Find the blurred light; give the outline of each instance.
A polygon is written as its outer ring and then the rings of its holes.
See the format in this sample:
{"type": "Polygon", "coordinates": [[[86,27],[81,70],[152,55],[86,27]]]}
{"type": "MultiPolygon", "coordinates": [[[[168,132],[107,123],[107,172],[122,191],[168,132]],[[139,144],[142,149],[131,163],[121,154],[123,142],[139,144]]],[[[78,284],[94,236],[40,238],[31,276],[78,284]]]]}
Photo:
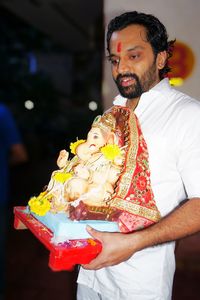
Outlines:
{"type": "Polygon", "coordinates": [[[28,101],[25,101],[24,105],[26,109],[30,110],[34,108],[34,103],[30,100],[26,100],[28,101]]]}
{"type": "Polygon", "coordinates": [[[183,78],[179,77],[173,77],[175,78],[170,78],[170,80],[169,81],[172,86],[182,86],[184,81],[183,78]]]}
{"type": "Polygon", "coordinates": [[[90,101],[92,102],[89,102],[88,106],[90,110],[94,111],[97,110],[98,106],[98,104],[94,101],[90,101]]]}
{"type": "Polygon", "coordinates": [[[28,54],[29,67],[29,71],[31,74],[35,74],[37,71],[37,60],[35,55],[31,52],[29,53],[28,54]]]}

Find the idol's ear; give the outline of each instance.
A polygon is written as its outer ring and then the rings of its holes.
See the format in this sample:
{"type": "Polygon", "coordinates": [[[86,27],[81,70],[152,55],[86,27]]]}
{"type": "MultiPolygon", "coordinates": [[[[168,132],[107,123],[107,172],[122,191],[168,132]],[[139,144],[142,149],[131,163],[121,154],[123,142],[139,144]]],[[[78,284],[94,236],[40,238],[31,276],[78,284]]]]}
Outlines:
{"type": "Polygon", "coordinates": [[[167,57],[167,52],[165,51],[161,51],[163,52],[159,52],[157,55],[156,61],[157,67],[159,70],[163,69],[166,63],[167,57]]]}
{"type": "Polygon", "coordinates": [[[112,131],[109,135],[107,142],[107,144],[114,144],[115,142],[115,135],[112,131]]]}

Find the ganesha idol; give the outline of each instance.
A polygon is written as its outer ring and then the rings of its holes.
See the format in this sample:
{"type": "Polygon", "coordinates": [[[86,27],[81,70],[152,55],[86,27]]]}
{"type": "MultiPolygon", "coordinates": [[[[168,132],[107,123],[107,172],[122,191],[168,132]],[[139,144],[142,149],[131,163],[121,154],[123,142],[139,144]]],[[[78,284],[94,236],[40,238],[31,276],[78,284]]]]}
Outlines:
{"type": "Polygon", "coordinates": [[[47,202],[46,208],[55,213],[65,210],[71,220],[100,220],[117,221],[121,232],[131,232],[150,225],[156,222],[160,219],[160,214],[156,206],[150,180],[150,174],[148,162],[148,154],[147,147],[136,116],[129,108],[119,106],[115,106],[101,116],[96,117],[87,136],[87,140],[79,140],[70,145],[71,151],[74,155],[73,159],[69,159],[69,153],[65,150],[61,151],[57,161],[59,169],[53,172],[49,183],[46,190],[37,197],[29,201],[29,206],[33,208],[38,199],[47,202]]]}

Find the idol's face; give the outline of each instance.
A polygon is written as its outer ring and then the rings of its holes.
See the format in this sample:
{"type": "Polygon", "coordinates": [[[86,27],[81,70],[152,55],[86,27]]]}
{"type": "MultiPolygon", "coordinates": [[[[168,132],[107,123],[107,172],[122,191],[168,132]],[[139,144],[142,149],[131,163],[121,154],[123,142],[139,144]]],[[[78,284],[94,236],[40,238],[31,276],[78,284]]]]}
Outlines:
{"type": "Polygon", "coordinates": [[[88,144],[90,149],[98,150],[103,146],[106,144],[106,138],[103,134],[100,128],[96,127],[92,127],[90,131],[88,133],[87,140],[87,144],[88,144]]]}
{"type": "Polygon", "coordinates": [[[141,95],[143,93],[147,91],[159,82],[159,69],[163,68],[165,61],[165,52],[163,56],[162,52],[155,56],[151,44],[147,41],[146,34],[146,30],[143,26],[139,25],[130,25],[122,30],[113,32],[110,41],[109,47],[110,51],[109,56],[112,68],[112,74],[121,95],[126,98],[131,99],[138,99],[141,95]]]}

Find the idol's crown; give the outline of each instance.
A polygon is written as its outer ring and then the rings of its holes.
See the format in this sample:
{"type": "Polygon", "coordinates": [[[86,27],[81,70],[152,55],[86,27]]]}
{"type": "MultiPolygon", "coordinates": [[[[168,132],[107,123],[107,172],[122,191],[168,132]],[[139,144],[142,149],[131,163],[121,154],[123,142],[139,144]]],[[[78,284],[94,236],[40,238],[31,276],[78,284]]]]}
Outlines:
{"type": "Polygon", "coordinates": [[[106,113],[108,114],[101,115],[103,116],[99,115],[95,118],[93,122],[92,127],[97,127],[105,131],[113,131],[115,130],[116,122],[115,118],[114,117],[111,113],[106,113]]]}

